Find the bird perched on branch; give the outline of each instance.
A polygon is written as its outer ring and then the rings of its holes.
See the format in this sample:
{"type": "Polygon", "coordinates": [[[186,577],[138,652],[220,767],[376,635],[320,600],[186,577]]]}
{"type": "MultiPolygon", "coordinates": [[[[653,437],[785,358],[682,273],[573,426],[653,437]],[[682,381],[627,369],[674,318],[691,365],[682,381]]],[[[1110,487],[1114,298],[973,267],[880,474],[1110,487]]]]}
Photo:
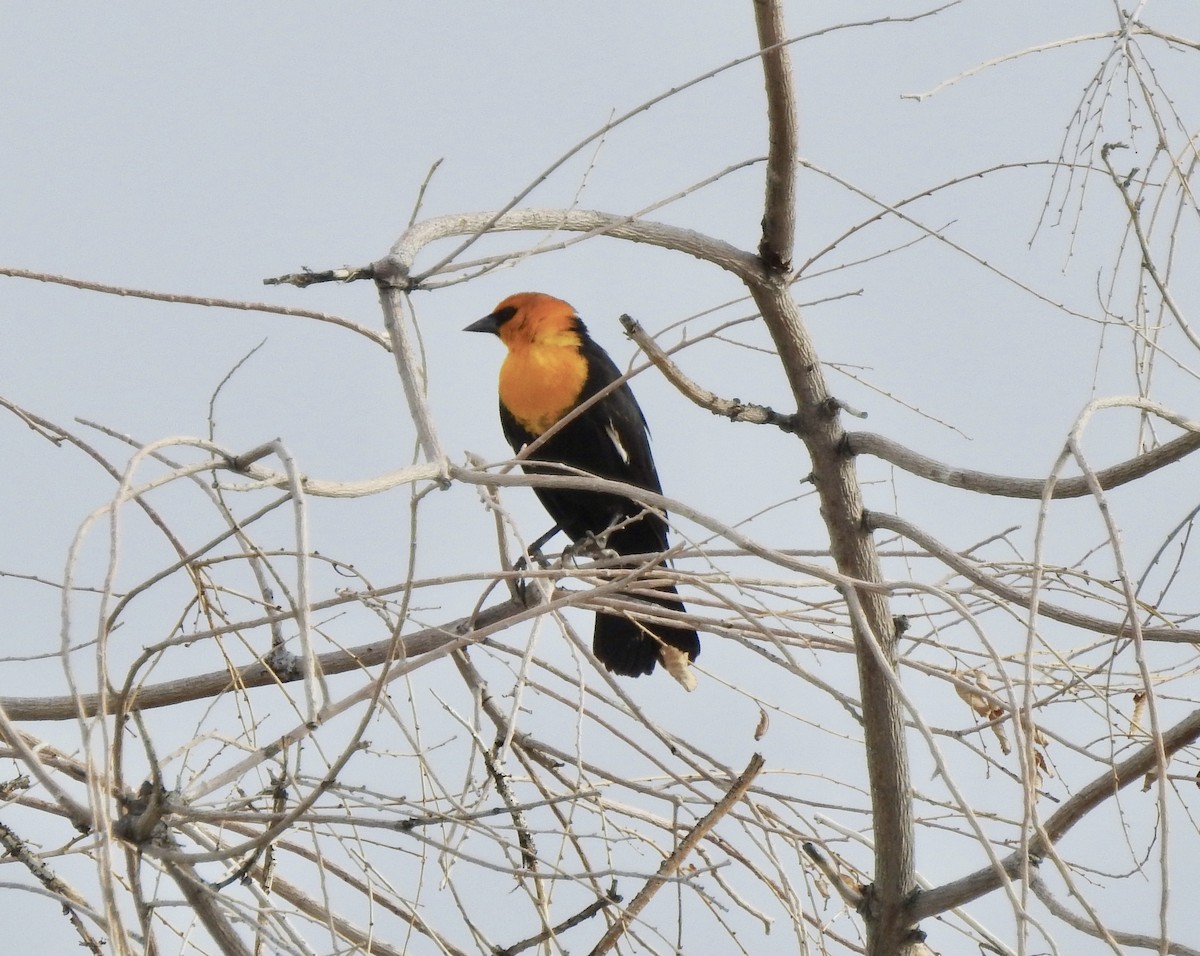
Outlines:
{"type": "MultiPolygon", "coordinates": [[[[516,452],[568,418],[534,453],[523,467],[530,474],[570,474],[572,469],[661,494],[645,419],[627,383],[622,383],[576,414],[577,408],[622,377],[609,355],[592,339],[571,304],[542,293],[519,293],[502,300],[494,311],[465,330],[497,334],[508,350],[499,374],[499,410],[504,435],[516,452]],[[567,466],[558,469],[534,462],[567,466]]],[[[667,526],[664,516],[622,495],[572,489],[539,487],[534,490],[557,526],[577,545],[596,540],[622,556],[659,554],[667,549],[667,526]]],[[[699,655],[699,637],[694,629],[634,619],[614,611],[596,615],[593,647],[596,657],[613,673],[635,677],[652,672],[659,661],[690,691],[696,683],[687,666],[699,655]]],[[[684,610],[673,585],[648,600],[676,611],[684,610]]]]}

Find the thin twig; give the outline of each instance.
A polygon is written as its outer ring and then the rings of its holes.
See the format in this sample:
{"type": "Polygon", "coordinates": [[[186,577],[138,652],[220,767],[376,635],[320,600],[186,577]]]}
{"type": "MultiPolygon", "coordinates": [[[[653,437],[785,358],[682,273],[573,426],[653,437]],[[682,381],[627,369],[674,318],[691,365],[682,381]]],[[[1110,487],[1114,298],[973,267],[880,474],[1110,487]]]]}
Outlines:
{"type": "Polygon", "coordinates": [[[655,875],[651,877],[593,949],[590,956],[600,956],[609,951],[624,934],[632,922],[658,891],[679,868],[686,857],[712,827],[740,801],[761,770],[764,762],[760,754],[755,753],[742,773],[732,784],[720,801],[683,838],[669,857],[664,861],[655,875]]]}
{"type": "Polygon", "coordinates": [[[681,393],[695,404],[719,416],[726,417],[736,422],[773,425],[786,432],[794,432],[797,425],[796,416],[781,414],[766,406],[742,402],[737,399],[724,399],[694,382],[676,365],[639,323],[626,313],[618,317],[627,335],[640,347],[647,357],[681,393]]]}
{"type": "MultiPolygon", "coordinates": [[[[1033,601],[1033,596],[980,571],[977,566],[913,524],[895,515],[873,511],[863,514],[864,525],[871,530],[888,530],[907,538],[942,561],[959,574],[997,596],[1006,603],[1029,608],[1033,601]]],[[[1110,621],[1037,600],[1038,615],[1096,633],[1118,636],[1129,636],[1130,626],[1126,621],[1110,621]]],[[[1169,627],[1142,627],[1141,633],[1144,640],[1178,643],[1200,644],[1200,630],[1169,627]]]]}
{"type": "Polygon", "coordinates": [[[566,931],[584,922],[612,904],[621,902],[623,898],[616,892],[616,885],[614,881],[605,897],[596,900],[579,912],[552,927],[526,939],[494,951],[493,956],[516,956],[516,954],[548,940],[556,938],[566,931]]]}
{"type": "MultiPolygon", "coordinates": [[[[0,267],[0,275],[71,287],[82,290],[133,298],[139,298],[176,304],[189,304],[205,307],[249,311],[311,319],[342,327],[368,339],[377,345],[388,348],[387,340],[377,332],[359,324],[333,314],[266,303],[159,292],[90,281],[59,275],[9,267],[0,267]]],[[[341,281],[365,277],[356,274],[336,277],[341,281]]],[[[356,270],[334,270],[338,272],[356,272],[356,270]]],[[[314,278],[309,281],[332,281],[314,278]]],[[[273,284],[268,280],[264,280],[266,284],[273,284]]],[[[317,273],[307,273],[315,277],[317,273]]]]}

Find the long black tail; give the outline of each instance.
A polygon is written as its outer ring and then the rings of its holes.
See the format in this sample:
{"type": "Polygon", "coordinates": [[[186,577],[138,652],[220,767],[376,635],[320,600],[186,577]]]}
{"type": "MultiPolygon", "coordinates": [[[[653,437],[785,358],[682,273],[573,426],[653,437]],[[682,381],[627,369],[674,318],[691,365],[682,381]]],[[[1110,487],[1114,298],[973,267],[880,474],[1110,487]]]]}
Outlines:
{"type": "MultiPolygon", "coordinates": [[[[616,674],[634,677],[651,674],[660,659],[661,644],[665,643],[686,653],[693,662],[700,652],[699,636],[694,629],[649,622],[637,622],[619,614],[597,613],[595,625],[593,649],[596,656],[608,670],[616,674]]],[[[646,597],[667,608],[683,612],[684,606],[676,597],[646,597]]],[[[660,589],[666,594],[678,594],[673,586],[660,589]]]]}

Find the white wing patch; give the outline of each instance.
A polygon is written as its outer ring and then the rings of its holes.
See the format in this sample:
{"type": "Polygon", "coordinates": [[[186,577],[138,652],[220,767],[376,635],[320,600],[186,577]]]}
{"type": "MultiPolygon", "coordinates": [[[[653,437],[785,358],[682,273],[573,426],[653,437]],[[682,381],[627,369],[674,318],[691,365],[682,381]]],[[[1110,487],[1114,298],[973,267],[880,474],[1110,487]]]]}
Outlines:
{"type": "Polygon", "coordinates": [[[607,419],[605,427],[606,432],[622,460],[627,466],[630,462],[630,456],[628,451],[624,446],[622,442],[618,431],[611,419],[607,419]]]}

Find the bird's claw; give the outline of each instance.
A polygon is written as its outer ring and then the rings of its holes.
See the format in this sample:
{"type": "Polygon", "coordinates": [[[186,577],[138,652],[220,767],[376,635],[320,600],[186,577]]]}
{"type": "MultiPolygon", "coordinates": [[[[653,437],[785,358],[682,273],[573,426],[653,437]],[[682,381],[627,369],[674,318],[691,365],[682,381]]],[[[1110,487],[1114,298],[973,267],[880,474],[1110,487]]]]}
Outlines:
{"type": "Polygon", "coordinates": [[[571,544],[562,553],[562,560],[565,565],[569,561],[573,563],[578,557],[599,558],[615,556],[614,552],[607,547],[608,531],[597,534],[589,533],[571,544]]]}

